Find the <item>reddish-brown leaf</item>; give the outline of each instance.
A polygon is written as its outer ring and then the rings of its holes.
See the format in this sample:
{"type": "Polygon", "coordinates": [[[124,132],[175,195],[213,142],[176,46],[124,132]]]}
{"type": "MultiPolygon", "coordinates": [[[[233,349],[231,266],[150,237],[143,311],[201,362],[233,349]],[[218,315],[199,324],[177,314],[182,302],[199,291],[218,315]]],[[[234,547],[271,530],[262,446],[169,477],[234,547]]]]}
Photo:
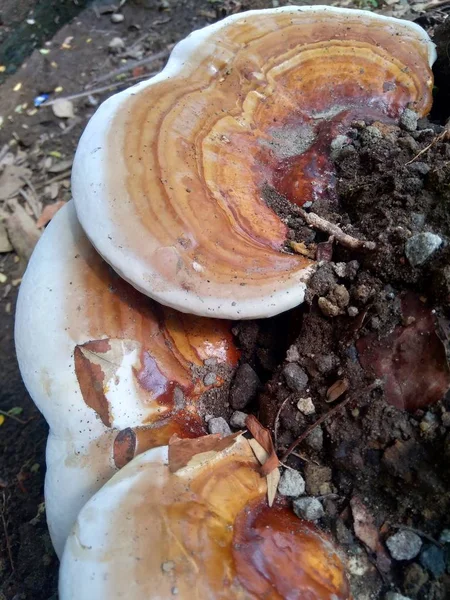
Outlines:
{"type": "Polygon", "coordinates": [[[377,334],[369,334],[359,339],[356,344],[361,364],[368,371],[372,370],[376,377],[383,381],[385,398],[392,405],[412,412],[438,401],[445,395],[450,386],[450,374],[444,347],[435,330],[435,318],[430,308],[420,301],[419,296],[409,293],[402,298],[403,325],[399,325],[386,337],[379,339],[377,334]]]}
{"type": "Polygon", "coordinates": [[[260,470],[261,474],[265,476],[267,475],[280,465],[280,463],[276,454],[271,434],[269,430],[262,426],[260,422],[252,415],[248,415],[246,421],[246,425],[249,431],[264,449],[268,455],[266,462],[262,465],[260,470]]]}
{"type": "Polygon", "coordinates": [[[66,203],[63,201],[58,201],[52,204],[48,205],[44,207],[42,212],[37,221],[36,225],[38,228],[42,228],[48,224],[55,215],[66,203]]]}
{"type": "Polygon", "coordinates": [[[105,375],[99,364],[95,364],[88,356],[104,353],[109,347],[109,339],[92,341],[76,346],[74,351],[75,371],[83,398],[87,405],[97,412],[105,426],[111,426],[108,401],[104,392],[104,383],[105,375]]]}

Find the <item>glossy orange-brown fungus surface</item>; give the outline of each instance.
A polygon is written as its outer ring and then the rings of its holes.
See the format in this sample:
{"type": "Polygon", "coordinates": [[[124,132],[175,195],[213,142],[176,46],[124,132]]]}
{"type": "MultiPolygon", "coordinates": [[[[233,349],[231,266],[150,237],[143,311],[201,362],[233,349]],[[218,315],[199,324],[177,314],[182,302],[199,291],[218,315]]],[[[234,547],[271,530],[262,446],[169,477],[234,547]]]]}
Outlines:
{"type": "Polygon", "coordinates": [[[108,145],[109,215],[121,228],[121,239],[133,240],[136,254],[164,279],[175,281],[182,289],[195,291],[199,297],[218,294],[216,285],[223,284],[224,293],[236,299],[282,288],[283,282],[309,264],[307,259],[282,252],[288,228],[265,203],[264,189],[272,188],[297,204],[334,194],[334,170],[329,158],[331,139],[346,129],[354,119],[364,118],[385,121],[396,119],[407,105],[423,116],[430,110],[432,81],[427,45],[416,31],[401,24],[352,13],[293,11],[250,15],[217,30],[195,48],[192,56],[187,56],[180,72],[131,94],[111,124],[108,145]],[[142,242],[134,240],[137,222],[143,233],[142,242]],[[238,288],[245,282],[251,286],[247,289],[238,288]]]}
{"type": "Polygon", "coordinates": [[[187,451],[188,464],[172,474],[167,467],[157,463],[131,464],[121,473],[134,483],[123,497],[121,508],[114,509],[115,525],[107,542],[111,552],[98,543],[100,551],[107,553],[90,555],[90,560],[111,561],[111,571],[106,584],[117,594],[134,582],[133,599],[169,598],[172,590],[177,589],[179,597],[194,600],[214,599],[219,600],[348,600],[349,594],[343,566],[330,540],[314,526],[301,522],[289,509],[277,505],[270,510],[266,503],[266,479],[260,476],[257,462],[247,441],[241,436],[223,447],[228,438],[212,444],[210,449],[192,457],[187,451]],[[118,549],[122,547],[124,534],[127,540],[127,552],[120,564],[116,563],[118,549]]]}
{"type": "Polygon", "coordinates": [[[237,364],[239,353],[233,341],[229,322],[186,315],[161,306],[141,294],[115,274],[83,236],[77,243],[74,272],[80,281],[73,281],[78,287],[76,293],[68,296],[69,334],[75,340],[89,340],[75,345],[74,352],[75,370],[84,401],[95,410],[105,425],[120,430],[114,444],[114,459],[117,467],[123,466],[136,454],[154,446],[165,445],[174,433],[184,437],[195,437],[205,433],[198,411],[198,400],[207,390],[222,385],[224,380],[218,375],[214,384],[208,386],[203,383],[204,374],[197,370],[209,359],[230,369],[237,364]],[[124,421],[133,425],[121,429],[124,421]]]}

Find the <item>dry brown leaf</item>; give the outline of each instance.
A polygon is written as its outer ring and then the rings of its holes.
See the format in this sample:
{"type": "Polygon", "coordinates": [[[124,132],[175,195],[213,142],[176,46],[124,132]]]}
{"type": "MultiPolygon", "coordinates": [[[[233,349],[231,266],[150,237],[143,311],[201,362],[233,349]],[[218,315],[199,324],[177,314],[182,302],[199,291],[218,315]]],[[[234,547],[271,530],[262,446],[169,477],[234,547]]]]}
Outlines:
{"type": "Polygon", "coordinates": [[[350,501],[354,523],[354,528],[355,534],[370,550],[376,554],[376,560],[378,568],[383,572],[387,572],[390,568],[390,560],[381,542],[378,528],[376,527],[372,516],[359,498],[355,496],[350,501]]]}
{"type": "Polygon", "coordinates": [[[264,428],[258,420],[252,415],[248,415],[246,421],[246,425],[248,429],[253,436],[255,438],[268,454],[268,458],[261,467],[261,472],[264,476],[270,473],[280,465],[280,463],[276,454],[271,435],[268,429],[264,428]]]}
{"type": "Polygon", "coordinates": [[[291,240],[290,245],[293,251],[301,255],[314,259],[316,255],[316,247],[314,244],[309,248],[306,246],[304,242],[296,242],[292,241],[291,240]]]}
{"type": "Polygon", "coordinates": [[[23,166],[12,164],[14,165],[7,165],[0,177],[0,200],[5,200],[19,193],[19,190],[25,185],[24,178],[29,178],[31,175],[31,170],[23,166]]]}
{"type": "Polygon", "coordinates": [[[208,454],[212,455],[222,451],[234,444],[237,437],[242,434],[238,433],[222,438],[220,434],[213,434],[191,439],[184,439],[180,438],[175,434],[170,438],[168,446],[168,458],[169,470],[173,473],[189,465],[194,457],[201,454],[208,454]]]}
{"type": "Polygon", "coordinates": [[[280,472],[278,468],[277,468],[272,471],[266,476],[268,490],[267,491],[268,499],[268,503],[269,507],[272,507],[275,499],[280,479],[280,472]]]}
{"type": "Polygon", "coordinates": [[[70,118],[74,117],[74,110],[73,103],[69,100],[61,98],[54,101],[52,105],[52,109],[54,114],[59,118],[70,118]]]}
{"type": "Polygon", "coordinates": [[[347,391],[349,387],[349,383],[347,379],[343,379],[336,381],[333,385],[328,388],[326,395],[326,402],[330,403],[335,401],[347,391]]]}
{"type": "Polygon", "coordinates": [[[13,214],[6,219],[5,224],[9,239],[14,249],[18,256],[26,261],[28,261],[41,234],[33,218],[29,216],[23,206],[17,203],[14,209],[13,214]]]}
{"type": "Polygon", "coordinates": [[[55,215],[66,203],[63,201],[58,201],[53,204],[46,205],[43,210],[36,224],[39,229],[47,225],[55,215]]]}

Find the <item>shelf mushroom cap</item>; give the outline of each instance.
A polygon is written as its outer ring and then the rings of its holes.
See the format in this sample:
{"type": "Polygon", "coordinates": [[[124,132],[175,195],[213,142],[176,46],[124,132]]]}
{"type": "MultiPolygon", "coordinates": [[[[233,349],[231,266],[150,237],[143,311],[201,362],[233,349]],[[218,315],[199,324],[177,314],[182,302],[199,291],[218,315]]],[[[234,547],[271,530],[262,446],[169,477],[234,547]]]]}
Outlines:
{"type": "Polygon", "coordinates": [[[15,337],[18,362],[24,382],[32,398],[51,427],[47,447],[47,469],[45,489],[47,520],[55,550],[59,553],[81,507],[115,472],[140,452],[166,443],[175,432],[182,437],[194,437],[205,433],[199,410],[206,393],[222,386],[239,359],[228,322],[185,315],[157,304],[120,279],[96,252],[80,228],[72,202],[60,210],[46,229],[33,254],[22,282],[17,305],[15,337]],[[206,386],[204,361],[215,363],[216,378],[213,384],[206,386]]]}
{"type": "Polygon", "coordinates": [[[101,105],[88,124],[78,146],[73,168],[72,185],[78,218],[92,243],[108,263],[133,286],[161,303],[191,314],[235,319],[269,317],[300,304],[315,262],[285,250],[289,226],[272,210],[271,197],[275,193],[299,205],[333,193],[333,166],[329,158],[331,140],[348,129],[353,119],[396,120],[407,106],[424,116],[432,105],[432,71],[435,49],[425,31],[416,24],[367,12],[330,7],[289,7],[238,14],[193,33],[175,47],[165,69],[155,77],[111,97],[101,105]]]}
{"type": "Polygon", "coordinates": [[[218,440],[211,436],[189,441],[183,446],[200,444],[196,453],[188,453],[185,460],[173,465],[169,447],[149,451],[137,457],[112,478],[83,508],[66,543],[60,570],[59,591],[61,600],[113,599],[126,597],[138,600],[179,598],[183,600],[245,600],[270,599],[349,600],[350,594],[343,565],[331,540],[314,526],[300,520],[287,508],[278,503],[270,509],[266,503],[266,479],[260,476],[258,464],[247,441],[241,434],[218,440]]]}

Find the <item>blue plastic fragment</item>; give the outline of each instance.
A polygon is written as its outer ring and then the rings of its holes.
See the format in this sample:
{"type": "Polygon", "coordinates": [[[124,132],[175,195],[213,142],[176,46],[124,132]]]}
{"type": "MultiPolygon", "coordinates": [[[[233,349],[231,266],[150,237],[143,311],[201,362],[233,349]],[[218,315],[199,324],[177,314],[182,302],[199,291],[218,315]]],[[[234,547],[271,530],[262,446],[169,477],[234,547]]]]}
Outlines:
{"type": "Polygon", "coordinates": [[[41,94],[34,98],[34,106],[37,107],[41,106],[49,97],[49,94],[41,94]]]}

